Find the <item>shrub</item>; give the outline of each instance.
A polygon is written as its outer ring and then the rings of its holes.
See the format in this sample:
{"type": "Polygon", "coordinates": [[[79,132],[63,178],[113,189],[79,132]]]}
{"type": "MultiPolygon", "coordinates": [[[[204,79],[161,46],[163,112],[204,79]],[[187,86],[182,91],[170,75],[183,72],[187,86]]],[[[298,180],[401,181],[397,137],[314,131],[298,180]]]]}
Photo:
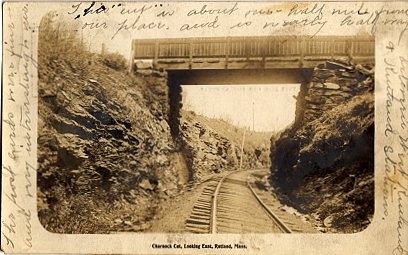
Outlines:
{"type": "Polygon", "coordinates": [[[79,35],[78,32],[80,28],[78,23],[73,21],[67,17],[63,17],[54,11],[46,14],[41,20],[39,28],[38,53],[39,63],[42,65],[46,65],[53,61],[61,61],[68,62],[82,69],[87,61],[89,53],[85,48],[84,44],[79,35]]]}
{"type": "Polygon", "coordinates": [[[102,55],[102,62],[107,66],[117,71],[126,70],[127,68],[127,62],[126,60],[121,54],[117,53],[110,53],[102,55]]]}

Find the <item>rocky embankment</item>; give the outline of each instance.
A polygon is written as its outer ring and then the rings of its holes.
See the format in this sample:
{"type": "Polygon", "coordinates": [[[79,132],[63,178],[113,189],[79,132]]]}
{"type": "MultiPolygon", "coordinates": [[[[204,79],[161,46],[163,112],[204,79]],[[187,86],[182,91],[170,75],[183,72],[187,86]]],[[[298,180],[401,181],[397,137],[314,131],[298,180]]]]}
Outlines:
{"type": "Polygon", "coordinates": [[[374,212],[374,81],[373,66],[354,65],[344,61],[334,61],[325,63],[315,68],[310,86],[307,90],[304,103],[304,114],[300,122],[283,132],[278,136],[272,139],[271,154],[271,179],[282,200],[301,212],[311,215],[320,225],[320,229],[325,232],[354,232],[363,230],[370,222],[374,212]]]}
{"type": "Polygon", "coordinates": [[[79,55],[73,57],[68,53],[60,57],[47,55],[47,50],[40,47],[39,70],[38,131],[38,212],[40,221],[48,231],[62,233],[102,233],[120,231],[141,231],[149,227],[148,222],[155,213],[158,198],[175,196],[187,181],[179,154],[170,134],[169,126],[165,118],[167,104],[163,104],[160,99],[165,96],[156,91],[155,84],[166,83],[166,78],[156,73],[152,74],[153,79],[144,79],[128,75],[123,59],[116,55],[99,55],[81,51],[79,55]]]}
{"type": "MultiPolygon", "coordinates": [[[[152,220],[160,209],[160,203],[177,196],[184,191],[190,181],[198,181],[202,177],[228,169],[237,168],[240,155],[237,149],[239,142],[231,141],[229,137],[216,131],[200,119],[183,119],[182,124],[182,139],[172,137],[168,121],[170,107],[166,74],[162,72],[152,71],[138,75],[131,74],[127,71],[126,60],[119,54],[96,54],[88,52],[75,34],[63,34],[54,23],[50,17],[42,21],[39,41],[38,98],[38,166],[37,174],[38,200],[38,215],[41,223],[48,231],[59,233],[105,233],[127,231],[147,231],[152,220]]],[[[245,148],[244,166],[260,166],[268,162],[268,146],[256,150],[252,147],[245,148]]],[[[223,129],[233,129],[229,124],[223,129]]]]}
{"type": "MultiPolygon", "coordinates": [[[[183,149],[191,175],[192,180],[199,180],[204,179],[212,174],[220,173],[225,170],[235,170],[239,168],[241,157],[241,148],[244,130],[234,126],[222,120],[213,119],[198,115],[192,112],[183,111],[180,123],[180,127],[181,141],[183,149]]],[[[268,157],[269,153],[269,149],[266,145],[270,134],[266,133],[252,133],[247,130],[244,144],[242,164],[242,169],[255,168],[267,168],[269,163],[268,157]]]]}

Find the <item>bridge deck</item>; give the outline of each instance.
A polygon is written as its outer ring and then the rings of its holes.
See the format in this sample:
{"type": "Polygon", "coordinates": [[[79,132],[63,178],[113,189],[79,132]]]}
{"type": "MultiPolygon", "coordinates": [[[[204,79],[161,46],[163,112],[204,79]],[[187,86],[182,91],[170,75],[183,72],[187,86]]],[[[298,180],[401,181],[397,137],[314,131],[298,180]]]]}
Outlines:
{"type": "Polygon", "coordinates": [[[362,62],[369,62],[374,61],[374,37],[322,37],[268,36],[262,37],[228,37],[157,39],[135,39],[132,43],[132,68],[140,62],[151,62],[154,68],[163,68],[169,70],[202,69],[264,69],[287,68],[310,68],[323,61],[338,58],[347,58],[362,62]]]}

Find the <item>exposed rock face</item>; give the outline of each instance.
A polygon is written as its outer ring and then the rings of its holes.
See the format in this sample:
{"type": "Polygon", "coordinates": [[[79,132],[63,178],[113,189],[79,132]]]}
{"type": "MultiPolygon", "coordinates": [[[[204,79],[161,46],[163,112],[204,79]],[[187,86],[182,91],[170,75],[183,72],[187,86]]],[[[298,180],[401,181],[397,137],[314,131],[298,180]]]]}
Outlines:
{"type": "MultiPolygon", "coordinates": [[[[205,124],[192,118],[181,120],[181,139],[173,137],[168,123],[169,109],[169,100],[167,79],[166,74],[154,71],[137,76],[130,75],[111,59],[107,61],[107,56],[97,55],[82,51],[88,61],[75,61],[75,58],[51,58],[45,54],[41,55],[39,66],[38,137],[38,209],[39,219],[48,231],[60,233],[102,233],[122,231],[142,231],[149,228],[149,222],[158,209],[158,201],[177,195],[189,181],[197,181],[211,174],[238,168],[240,157],[240,142],[219,133],[205,124]]],[[[267,167],[269,152],[268,147],[250,147],[244,149],[243,167],[267,167]]]]}
{"type": "MultiPolygon", "coordinates": [[[[203,116],[197,116],[190,112],[183,112],[181,120],[180,135],[182,145],[190,171],[190,179],[199,181],[207,176],[227,170],[235,170],[239,168],[241,156],[241,142],[243,130],[239,130],[240,132],[238,136],[240,141],[230,133],[235,135],[235,131],[230,131],[238,128],[224,122],[220,123],[215,123],[224,126],[216,130],[209,126],[208,122],[220,122],[222,121],[207,118],[203,116]]],[[[251,143],[251,138],[248,132],[246,139],[246,143],[244,147],[244,155],[242,161],[242,169],[267,167],[269,163],[267,159],[269,152],[268,148],[260,146],[255,148],[251,143]]]]}
{"type": "Polygon", "coordinates": [[[236,145],[232,144],[229,140],[221,136],[213,130],[198,122],[186,121],[182,119],[181,128],[181,138],[189,167],[191,172],[191,178],[194,180],[199,180],[208,175],[220,172],[227,168],[232,169],[238,165],[238,158],[236,152],[236,145]]]}
{"type": "Polygon", "coordinates": [[[166,77],[147,79],[132,77],[125,72],[113,69],[104,64],[103,58],[97,55],[89,55],[89,62],[80,72],[73,62],[57,59],[42,59],[39,65],[38,177],[39,199],[39,218],[46,229],[53,232],[76,233],[104,233],[112,231],[139,231],[149,226],[145,224],[154,212],[157,198],[176,194],[187,181],[183,174],[183,166],[177,163],[178,155],[166,120],[168,104],[164,99],[168,96],[158,88],[166,87],[166,77]]]}
{"type": "Polygon", "coordinates": [[[309,214],[320,222],[323,231],[342,232],[354,232],[362,230],[369,224],[374,211],[374,98],[373,94],[374,82],[373,74],[370,70],[371,66],[363,67],[341,62],[328,62],[317,67],[314,72],[312,82],[305,100],[305,110],[303,120],[300,125],[288,129],[272,140],[271,153],[272,166],[271,171],[272,182],[283,200],[300,211],[309,214]]]}

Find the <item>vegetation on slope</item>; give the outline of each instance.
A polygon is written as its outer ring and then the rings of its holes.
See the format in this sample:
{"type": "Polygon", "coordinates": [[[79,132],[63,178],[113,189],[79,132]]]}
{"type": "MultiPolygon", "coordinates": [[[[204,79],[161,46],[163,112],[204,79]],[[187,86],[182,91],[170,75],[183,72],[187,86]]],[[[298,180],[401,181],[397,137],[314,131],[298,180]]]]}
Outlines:
{"type": "Polygon", "coordinates": [[[355,97],[348,104],[340,105],[325,113],[319,118],[294,131],[289,129],[283,133],[273,146],[272,171],[273,181],[286,201],[303,213],[309,213],[322,222],[322,227],[328,227],[331,231],[354,232],[362,229],[369,223],[374,211],[374,178],[373,174],[374,164],[374,101],[371,92],[355,97]]]}
{"type": "Polygon", "coordinates": [[[271,153],[271,180],[282,200],[304,213],[308,214],[319,223],[319,227],[322,231],[350,233],[360,231],[366,227],[370,222],[374,212],[374,97],[373,92],[374,84],[373,69],[371,65],[361,66],[338,60],[324,63],[315,68],[310,87],[305,95],[304,112],[303,119],[299,119],[298,123],[272,138],[271,153]]]}

